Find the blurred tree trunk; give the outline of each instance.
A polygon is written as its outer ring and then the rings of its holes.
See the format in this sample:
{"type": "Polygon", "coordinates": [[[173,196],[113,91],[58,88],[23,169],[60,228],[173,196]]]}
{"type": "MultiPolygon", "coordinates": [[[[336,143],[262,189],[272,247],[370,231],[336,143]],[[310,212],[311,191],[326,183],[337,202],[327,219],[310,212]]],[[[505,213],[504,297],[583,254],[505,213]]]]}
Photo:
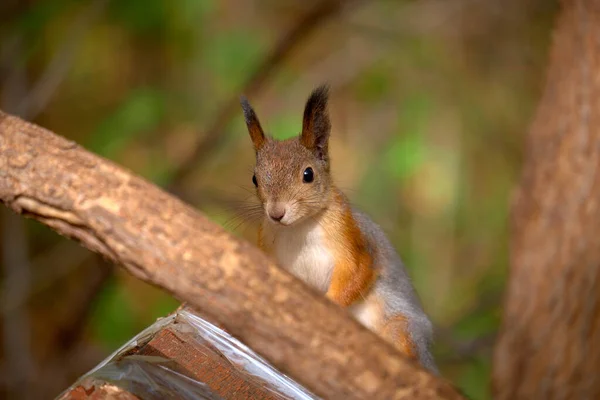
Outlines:
{"type": "Polygon", "coordinates": [[[510,280],[506,296],[503,323],[495,351],[493,384],[496,399],[600,399],[600,315],[600,175],[597,170],[600,166],[600,0],[564,1],[555,29],[545,90],[529,133],[523,174],[512,208],[510,280]]]}

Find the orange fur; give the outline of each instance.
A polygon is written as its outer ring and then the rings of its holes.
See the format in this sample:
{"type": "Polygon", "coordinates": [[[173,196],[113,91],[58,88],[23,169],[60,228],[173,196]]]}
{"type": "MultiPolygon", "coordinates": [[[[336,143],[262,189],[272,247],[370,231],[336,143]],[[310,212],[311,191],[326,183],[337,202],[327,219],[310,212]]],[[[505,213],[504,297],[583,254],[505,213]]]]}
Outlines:
{"type": "Polygon", "coordinates": [[[407,319],[403,314],[398,314],[391,317],[384,322],[379,332],[380,336],[395,346],[397,349],[408,357],[416,360],[417,356],[416,347],[409,334],[408,329],[407,319]]]}
{"type": "Polygon", "coordinates": [[[372,264],[372,259],[367,250],[367,246],[362,234],[356,223],[346,200],[340,192],[336,190],[333,201],[336,207],[331,207],[324,220],[324,224],[327,234],[328,245],[332,251],[336,260],[329,288],[326,294],[331,300],[344,307],[349,306],[357,300],[365,297],[377,277],[372,264]]]}

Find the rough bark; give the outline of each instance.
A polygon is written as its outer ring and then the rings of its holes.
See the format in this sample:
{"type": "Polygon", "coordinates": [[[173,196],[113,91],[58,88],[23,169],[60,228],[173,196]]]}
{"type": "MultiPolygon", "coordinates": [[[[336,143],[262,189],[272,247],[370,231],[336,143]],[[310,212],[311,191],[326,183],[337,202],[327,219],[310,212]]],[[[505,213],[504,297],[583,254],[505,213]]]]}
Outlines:
{"type": "Polygon", "coordinates": [[[121,168],[44,129],[0,112],[0,199],[15,211],[32,217],[123,266],[132,274],[166,290],[179,299],[185,301],[255,350],[282,372],[290,376],[316,394],[328,398],[361,399],[392,399],[461,398],[451,386],[414,365],[336,306],[278,267],[255,247],[229,234],[187,205],[121,168]]]}
{"type": "Polygon", "coordinates": [[[600,0],[562,1],[562,9],[554,33],[546,85],[541,101],[529,133],[524,171],[512,206],[510,274],[502,326],[494,357],[494,392],[497,399],[600,399],[600,307],[599,303],[600,283],[600,72],[600,0]]]}

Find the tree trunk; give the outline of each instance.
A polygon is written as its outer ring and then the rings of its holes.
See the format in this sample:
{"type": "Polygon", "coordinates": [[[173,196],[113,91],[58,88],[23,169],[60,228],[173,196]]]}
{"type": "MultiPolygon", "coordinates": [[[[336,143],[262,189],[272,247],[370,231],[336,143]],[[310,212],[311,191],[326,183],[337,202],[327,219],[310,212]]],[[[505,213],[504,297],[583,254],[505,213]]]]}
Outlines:
{"type": "Polygon", "coordinates": [[[506,296],[503,322],[494,357],[493,389],[496,399],[600,399],[600,227],[600,140],[600,0],[564,1],[554,34],[546,85],[537,113],[529,132],[524,170],[512,207],[510,275],[506,296]]]}
{"type": "Polygon", "coordinates": [[[0,112],[0,200],[17,212],[26,214],[123,266],[132,274],[168,291],[214,321],[265,358],[274,366],[323,398],[364,399],[456,399],[461,398],[449,384],[431,375],[402,356],[391,346],[360,325],[347,313],[280,268],[255,247],[229,234],[190,207],[142,179],[46,130],[0,112]]]}

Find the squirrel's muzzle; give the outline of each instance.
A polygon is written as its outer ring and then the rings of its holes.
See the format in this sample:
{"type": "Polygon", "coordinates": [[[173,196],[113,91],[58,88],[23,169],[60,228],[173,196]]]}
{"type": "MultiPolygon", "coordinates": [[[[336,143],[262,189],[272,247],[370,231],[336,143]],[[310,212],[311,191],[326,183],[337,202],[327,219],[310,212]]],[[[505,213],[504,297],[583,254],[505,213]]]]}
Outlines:
{"type": "Polygon", "coordinates": [[[284,203],[282,203],[276,202],[278,203],[274,203],[268,204],[267,209],[267,213],[270,219],[277,222],[281,222],[284,217],[286,213],[286,208],[284,203]]]}

